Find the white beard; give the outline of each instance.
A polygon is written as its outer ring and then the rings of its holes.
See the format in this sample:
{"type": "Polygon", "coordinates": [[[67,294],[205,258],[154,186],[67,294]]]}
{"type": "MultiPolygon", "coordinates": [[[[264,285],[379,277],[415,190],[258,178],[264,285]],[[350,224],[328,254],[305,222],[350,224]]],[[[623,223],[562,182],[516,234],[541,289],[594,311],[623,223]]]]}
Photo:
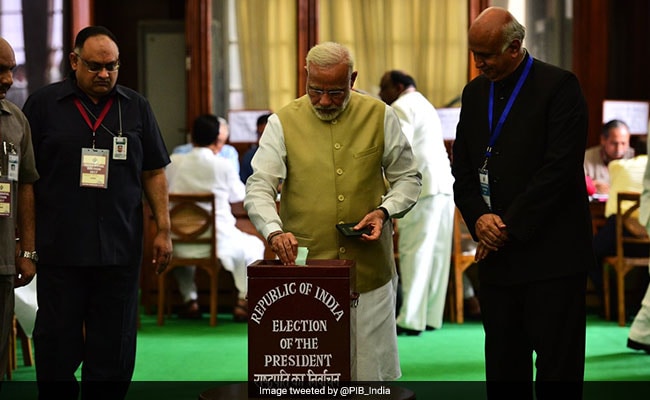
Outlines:
{"type": "MultiPolygon", "coordinates": [[[[331,121],[337,118],[347,107],[349,103],[351,96],[350,91],[341,106],[336,108],[336,111],[331,113],[325,113],[319,110],[312,104],[312,109],[318,118],[324,121],[331,121]]],[[[327,109],[330,110],[335,110],[333,109],[327,109]]]]}

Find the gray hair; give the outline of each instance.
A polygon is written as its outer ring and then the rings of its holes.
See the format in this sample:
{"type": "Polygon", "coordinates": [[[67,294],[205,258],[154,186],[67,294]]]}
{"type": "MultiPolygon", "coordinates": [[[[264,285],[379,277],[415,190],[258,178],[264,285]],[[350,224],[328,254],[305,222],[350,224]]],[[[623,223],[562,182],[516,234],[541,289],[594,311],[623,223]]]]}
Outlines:
{"type": "Polygon", "coordinates": [[[354,61],[348,49],[344,46],[338,43],[332,42],[325,42],[316,45],[310,49],[306,57],[306,67],[308,74],[310,65],[315,65],[321,67],[327,67],[343,63],[348,64],[348,77],[352,76],[354,65],[354,61]]]}
{"type": "Polygon", "coordinates": [[[611,130],[612,130],[616,128],[625,128],[629,133],[629,127],[624,121],[617,119],[613,119],[604,124],[602,128],[601,133],[603,137],[608,138],[611,130]]]}
{"type": "Polygon", "coordinates": [[[515,17],[510,14],[511,20],[506,23],[503,27],[503,31],[502,32],[504,43],[502,48],[502,52],[504,52],[512,42],[517,39],[523,43],[525,35],[525,27],[518,22],[515,17]]]}

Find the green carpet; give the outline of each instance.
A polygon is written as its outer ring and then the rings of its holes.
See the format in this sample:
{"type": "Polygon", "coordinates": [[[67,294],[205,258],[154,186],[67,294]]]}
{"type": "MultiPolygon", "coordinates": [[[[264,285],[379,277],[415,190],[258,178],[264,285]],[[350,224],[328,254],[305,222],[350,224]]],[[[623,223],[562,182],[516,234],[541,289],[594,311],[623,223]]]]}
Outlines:
{"type": "MultiPolygon", "coordinates": [[[[230,315],[220,314],[217,327],[210,327],[205,313],[203,319],[194,321],[168,318],[162,328],[156,324],[155,316],[143,314],[138,339],[137,358],[133,384],[128,399],[196,399],[201,392],[227,382],[239,382],[247,380],[247,324],[233,323],[230,315]],[[153,390],[158,394],[150,396],[153,390]]],[[[430,399],[482,398],[484,374],[483,353],[483,330],[479,322],[467,322],[463,324],[445,323],[442,329],[423,333],[418,337],[400,336],[398,340],[403,376],[396,384],[414,389],[418,400],[430,399]]],[[[630,390],[644,390],[647,397],[650,379],[650,355],[625,348],[629,327],[619,327],[614,321],[605,321],[594,315],[588,317],[585,380],[585,399],[609,399],[620,398],[620,390],[624,387],[627,398],[630,390]],[[615,385],[609,381],[619,381],[615,385]]],[[[0,395],[0,399],[36,399],[35,374],[34,367],[24,367],[19,353],[19,367],[15,370],[12,382],[4,382],[0,395]]]]}

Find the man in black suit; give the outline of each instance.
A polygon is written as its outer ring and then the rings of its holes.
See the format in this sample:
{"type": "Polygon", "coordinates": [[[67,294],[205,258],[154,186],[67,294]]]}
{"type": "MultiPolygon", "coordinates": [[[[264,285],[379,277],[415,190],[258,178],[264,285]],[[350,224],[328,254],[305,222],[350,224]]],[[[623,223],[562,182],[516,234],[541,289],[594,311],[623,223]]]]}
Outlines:
{"type": "Polygon", "coordinates": [[[583,164],[587,133],[587,106],[577,79],[572,73],[532,58],[523,46],[525,29],[506,9],[491,7],[482,12],[470,26],[468,41],[476,66],[483,73],[464,88],[460,118],[453,150],[454,193],[456,202],[474,239],[478,242],[476,258],[479,263],[480,300],[485,336],[486,381],[489,398],[533,399],[533,375],[536,367],[536,399],[564,398],[581,399],[584,372],[586,316],[585,306],[586,272],[593,264],[592,235],[583,164]]]}

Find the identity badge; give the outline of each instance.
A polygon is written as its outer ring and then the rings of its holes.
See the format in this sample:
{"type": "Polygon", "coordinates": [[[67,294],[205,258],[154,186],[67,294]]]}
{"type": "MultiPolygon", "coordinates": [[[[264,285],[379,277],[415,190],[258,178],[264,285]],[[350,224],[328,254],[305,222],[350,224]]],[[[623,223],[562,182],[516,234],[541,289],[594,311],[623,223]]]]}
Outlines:
{"type": "Polygon", "coordinates": [[[117,136],[113,138],[113,160],[127,160],[127,138],[122,136],[117,136]]]}
{"type": "Polygon", "coordinates": [[[4,180],[0,180],[0,217],[7,217],[11,216],[11,197],[12,199],[11,193],[12,187],[12,183],[4,180]]]}
{"type": "Polygon", "coordinates": [[[17,181],[18,179],[19,155],[15,154],[9,154],[8,157],[8,178],[12,181],[17,181]]]}
{"type": "Polygon", "coordinates": [[[106,149],[102,149],[82,148],[80,182],[80,186],[84,187],[107,188],[109,160],[109,151],[106,149]]]}
{"type": "Polygon", "coordinates": [[[479,174],[480,188],[481,194],[487,206],[491,209],[490,190],[488,170],[483,168],[479,168],[479,174]]]}

